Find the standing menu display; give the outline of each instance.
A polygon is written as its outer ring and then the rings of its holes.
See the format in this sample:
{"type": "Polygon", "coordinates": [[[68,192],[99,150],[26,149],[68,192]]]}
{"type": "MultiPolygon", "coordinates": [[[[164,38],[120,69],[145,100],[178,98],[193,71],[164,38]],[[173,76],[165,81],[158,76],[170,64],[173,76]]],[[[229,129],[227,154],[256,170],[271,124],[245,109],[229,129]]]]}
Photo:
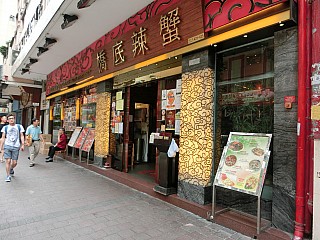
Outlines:
{"type": "Polygon", "coordinates": [[[74,145],[74,148],[81,148],[89,131],[89,128],[83,128],[74,145]]]}
{"type": "Polygon", "coordinates": [[[76,127],[72,134],[72,135],[68,143],[68,146],[73,147],[82,129],[82,127],[76,127]]]}
{"type": "Polygon", "coordinates": [[[272,135],[270,134],[244,133],[231,132],[229,136],[227,144],[224,148],[214,182],[215,185],[245,193],[257,196],[260,196],[262,189],[265,177],[267,167],[270,155],[269,149],[272,135]]]}
{"type": "Polygon", "coordinates": [[[94,141],[95,135],[95,129],[89,129],[89,131],[81,148],[82,151],[89,152],[91,148],[94,141]]]}

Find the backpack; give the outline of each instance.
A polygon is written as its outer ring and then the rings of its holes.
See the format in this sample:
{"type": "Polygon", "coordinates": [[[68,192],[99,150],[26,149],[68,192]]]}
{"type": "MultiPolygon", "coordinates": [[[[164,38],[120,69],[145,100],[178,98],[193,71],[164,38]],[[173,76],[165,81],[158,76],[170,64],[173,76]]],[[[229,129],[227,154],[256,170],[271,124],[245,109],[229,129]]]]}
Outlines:
{"type": "MultiPolygon", "coordinates": [[[[21,141],[20,140],[21,126],[20,124],[16,124],[18,128],[19,133],[18,136],[19,136],[17,140],[21,141]]],[[[5,133],[7,137],[7,133],[8,125],[5,125],[4,127],[5,129],[5,133]]]]}

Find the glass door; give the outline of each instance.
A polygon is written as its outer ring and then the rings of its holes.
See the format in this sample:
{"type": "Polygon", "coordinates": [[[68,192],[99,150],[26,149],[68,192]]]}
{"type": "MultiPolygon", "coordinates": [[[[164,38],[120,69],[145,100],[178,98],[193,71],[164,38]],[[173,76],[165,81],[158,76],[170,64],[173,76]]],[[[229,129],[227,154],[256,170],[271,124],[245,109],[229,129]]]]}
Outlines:
{"type": "MultiPolygon", "coordinates": [[[[216,54],[217,64],[217,88],[216,137],[216,143],[215,147],[216,151],[215,171],[217,168],[224,145],[225,146],[230,132],[265,133],[273,133],[274,103],[274,79],[273,38],[257,42],[252,44],[220,52],[216,54]]],[[[270,159],[266,181],[266,185],[272,185],[272,163],[270,159]]]]}

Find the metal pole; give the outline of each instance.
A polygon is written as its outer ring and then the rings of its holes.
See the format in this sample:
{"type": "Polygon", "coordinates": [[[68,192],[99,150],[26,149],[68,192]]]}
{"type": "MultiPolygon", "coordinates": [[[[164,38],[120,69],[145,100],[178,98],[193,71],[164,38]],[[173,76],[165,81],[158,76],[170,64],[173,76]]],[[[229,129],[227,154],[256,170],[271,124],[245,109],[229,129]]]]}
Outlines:
{"type": "Polygon", "coordinates": [[[214,221],[215,215],[215,211],[216,197],[216,193],[215,186],[213,183],[212,198],[212,210],[210,218],[210,220],[214,221]]]}
{"type": "Polygon", "coordinates": [[[261,222],[261,201],[260,197],[261,198],[259,194],[258,198],[258,202],[257,215],[257,232],[258,236],[260,234],[261,222]]]}

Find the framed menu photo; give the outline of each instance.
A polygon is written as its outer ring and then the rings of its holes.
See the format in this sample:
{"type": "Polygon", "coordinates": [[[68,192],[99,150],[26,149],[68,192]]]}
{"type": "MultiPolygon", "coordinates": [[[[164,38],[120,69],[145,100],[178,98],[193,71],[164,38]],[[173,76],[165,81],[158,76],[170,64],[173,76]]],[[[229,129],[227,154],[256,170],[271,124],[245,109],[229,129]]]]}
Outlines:
{"type": "Polygon", "coordinates": [[[227,144],[223,151],[214,181],[214,185],[257,196],[260,196],[262,189],[265,177],[270,154],[269,148],[272,136],[271,134],[245,133],[237,132],[231,132],[229,136],[227,144]]]}
{"type": "Polygon", "coordinates": [[[82,127],[76,127],[72,134],[70,139],[68,143],[68,146],[73,147],[82,129],[82,127]]]}
{"type": "Polygon", "coordinates": [[[89,131],[81,148],[82,151],[89,152],[91,148],[94,141],[95,135],[95,129],[89,129],[89,131]]]}
{"type": "Polygon", "coordinates": [[[73,147],[76,148],[81,148],[89,131],[89,128],[83,128],[75,143],[73,147]]]}

